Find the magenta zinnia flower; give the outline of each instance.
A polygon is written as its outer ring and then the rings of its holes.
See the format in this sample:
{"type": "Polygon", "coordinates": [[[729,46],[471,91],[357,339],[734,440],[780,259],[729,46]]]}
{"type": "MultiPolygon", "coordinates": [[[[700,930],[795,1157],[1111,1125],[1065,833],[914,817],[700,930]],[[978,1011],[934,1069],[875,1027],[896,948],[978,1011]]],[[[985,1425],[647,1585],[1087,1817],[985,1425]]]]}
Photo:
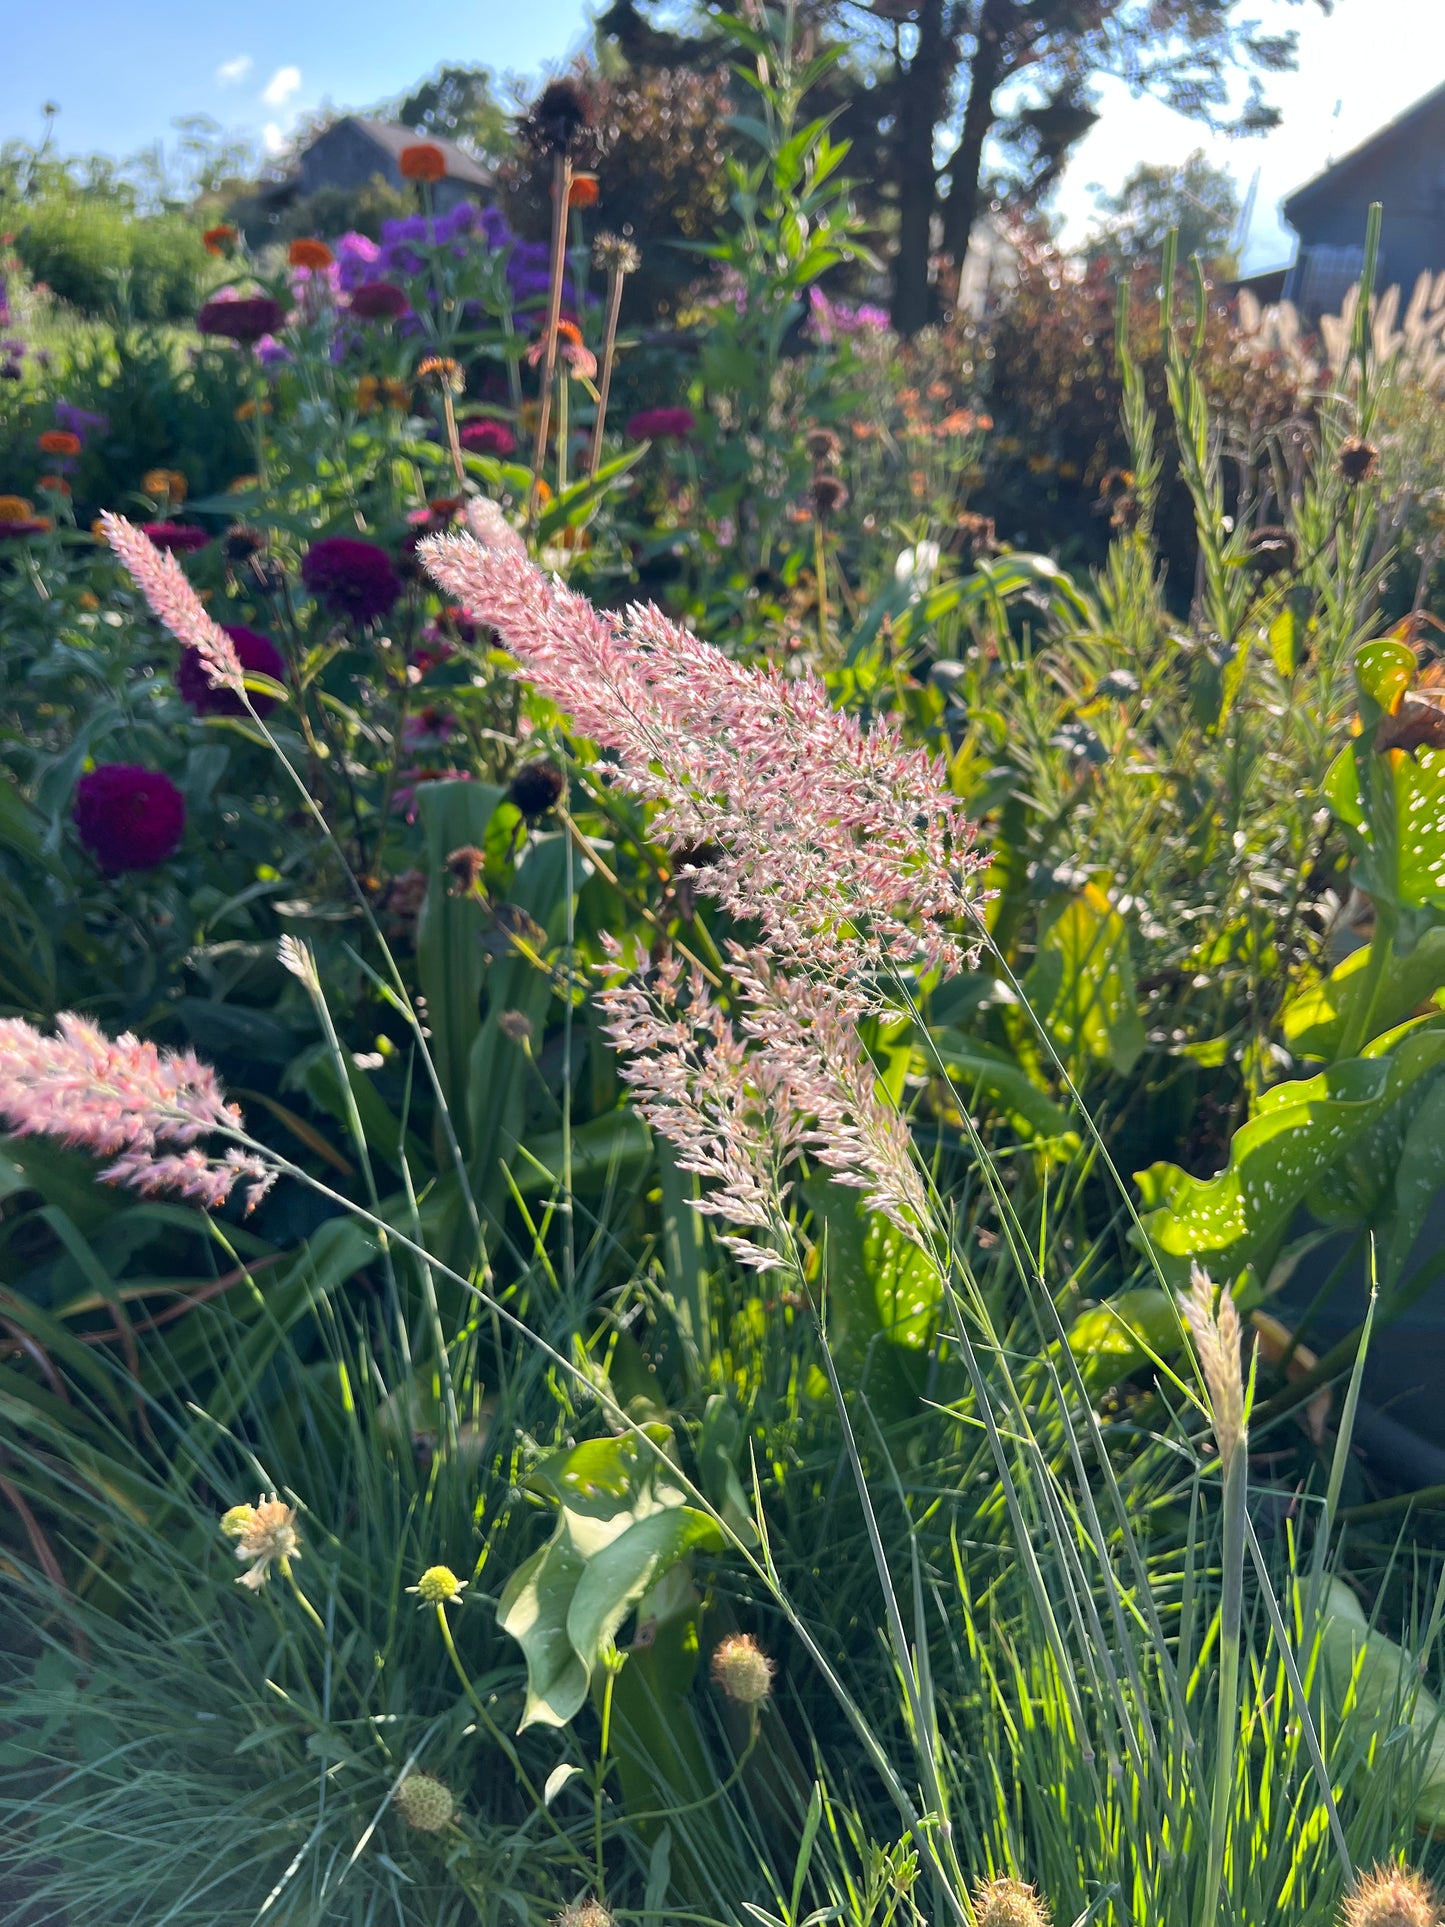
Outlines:
{"type": "Polygon", "coordinates": [[[164,552],[192,552],[208,545],[211,538],[207,532],[195,526],[168,521],[145,523],[143,529],[146,536],[155,547],[164,552]]]}
{"type": "Polygon", "coordinates": [[[197,330],[202,334],[229,339],[246,346],[253,345],[265,336],[273,334],[285,323],[285,312],[280,303],[268,295],[240,296],[223,293],[203,304],[196,317],[197,330]]]}
{"type": "Polygon", "coordinates": [[[388,321],[397,319],[408,312],[410,304],[404,291],[394,284],[385,281],[364,283],[352,293],[349,303],[350,311],[362,320],[388,321]]]}
{"type": "Polygon", "coordinates": [[[688,408],[682,406],[668,407],[664,406],[640,411],[632,416],[626,424],[626,432],[632,440],[684,440],[696,427],[696,418],[688,408]]]}
{"type": "MultiPolygon", "coordinates": [[[[187,644],[180,653],[175,678],[177,693],[200,715],[245,715],[247,703],[231,688],[214,685],[204,657],[198,648],[187,644]]],[[[286,661],[272,639],[243,625],[224,625],[224,632],[230,639],[242,669],[280,682],[285,680],[286,661]]],[[[276,705],[276,698],[257,693],[249,696],[251,707],[259,717],[269,713],[276,705]]]]}
{"type": "Polygon", "coordinates": [[[248,1179],[248,1208],[253,1207],[275,1176],[257,1156],[234,1147],[216,1161],[194,1148],[195,1139],[215,1130],[236,1132],[242,1121],[238,1108],[225,1102],[214,1073],[190,1052],[163,1050],[128,1033],[112,1041],[83,1018],[67,1012],[57,1019],[59,1035],[47,1037],[21,1019],[0,1020],[0,1116],[17,1135],[45,1135],[115,1161],[100,1174],[107,1182],[126,1184],[146,1195],[178,1193],[218,1207],[239,1179],[248,1179]]]}
{"type": "Polygon", "coordinates": [[[155,868],[173,854],[180,844],[185,825],[185,806],[181,793],[165,774],[134,764],[105,764],[80,777],[72,815],[81,841],[107,875],[155,868]]]}
{"type": "Polygon", "coordinates": [[[504,458],[514,453],[517,446],[515,436],[505,424],[493,419],[481,419],[467,423],[461,428],[459,438],[461,447],[467,452],[504,458]]]}
{"type": "Polygon", "coordinates": [[[388,555],[375,544],[347,537],[329,537],[313,544],[302,562],[301,575],[306,588],[332,612],[365,624],[388,614],[402,593],[402,584],[388,555]]]}

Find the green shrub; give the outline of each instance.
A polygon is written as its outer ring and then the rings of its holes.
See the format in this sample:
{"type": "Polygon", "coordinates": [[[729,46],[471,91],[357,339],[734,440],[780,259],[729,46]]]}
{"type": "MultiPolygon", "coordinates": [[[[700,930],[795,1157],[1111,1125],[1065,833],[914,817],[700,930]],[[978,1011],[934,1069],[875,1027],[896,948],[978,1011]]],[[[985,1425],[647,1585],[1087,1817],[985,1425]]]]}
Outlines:
{"type": "Polygon", "coordinates": [[[169,215],[136,219],[114,204],[75,196],[48,198],[27,211],[15,239],[16,252],[34,279],[83,313],[94,315],[122,308],[144,320],[174,320],[190,316],[198,305],[200,281],[209,264],[199,233],[187,217],[169,215]]]}

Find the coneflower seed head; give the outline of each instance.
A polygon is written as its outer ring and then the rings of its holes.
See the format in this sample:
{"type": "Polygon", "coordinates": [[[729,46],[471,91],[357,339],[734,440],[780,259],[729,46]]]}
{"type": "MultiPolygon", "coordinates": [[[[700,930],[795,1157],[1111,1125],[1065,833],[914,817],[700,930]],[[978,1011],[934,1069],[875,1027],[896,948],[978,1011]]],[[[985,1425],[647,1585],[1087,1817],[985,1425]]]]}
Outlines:
{"type": "Polygon", "coordinates": [[[1049,1927],[1050,1917],[1048,1908],[1031,1885],[1006,1876],[991,1881],[980,1882],[975,1889],[973,1901],[977,1927],[1049,1927]]]}
{"type": "Polygon", "coordinates": [[[1434,1891],[1429,1881],[1415,1869],[1397,1865],[1377,1865],[1368,1872],[1359,1873],[1343,1899],[1341,1915],[1342,1927],[1439,1927],[1440,1914],[1434,1891]]]}
{"type": "Polygon", "coordinates": [[[712,1678],[726,1697],[742,1705],[756,1706],[771,1695],[774,1664],[761,1650],[751,1635],[738,1634],[725,1637],[714,1651],[711,1666],[712,1678]]]}

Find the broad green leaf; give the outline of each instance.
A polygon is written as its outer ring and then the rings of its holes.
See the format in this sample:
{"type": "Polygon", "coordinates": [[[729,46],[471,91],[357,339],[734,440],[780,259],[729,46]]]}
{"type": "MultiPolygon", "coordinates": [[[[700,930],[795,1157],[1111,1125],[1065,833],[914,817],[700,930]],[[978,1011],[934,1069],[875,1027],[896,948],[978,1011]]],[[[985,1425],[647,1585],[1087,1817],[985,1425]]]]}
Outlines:
{"type": "Polygon", "coordinates": [[[1425,747],[1412,752],[1397,748],[1376,752],[1369,737],[1359,737],[1336,759],[1324,782],[1326,799],[1345,828],[1356,859],[1356,882],[1386,909],[1445,909],[1445,750],[1425,747]]]}
{"type": "MultiPolygon", "coordinates": [[[[966,1102],[980,1092],[1023,1137],[1059,1140],[1064,1147],[1077,1147],[1079,1140],[1070,1114],[1037,1086],[1018,1062],[986,1042],[944,1027],[931,1032],[933,1048],[966,1102]]],[[[933,1052],[921,1051],[914,1054],[914,1068],[925,1072],[932,1067],[933,1052]]]]}
{"type": "Polygon", "coordinates": [[[804,1189],[825,1233],[824,1247],[827,1336],[846,1381],[863,1386],[872,1405],[883,1417],[900,1418],[915,1410],[922,1366],[932,1339],[942,1298],[942,1279],[931,1259],[881,1214],[865,1210],[856,1190],[831,1182],[811,1181],[804,1189]]]}
{"type": "Polygon", "coordinates": [[[638,1521],[589,1560],[576,1585],[567,1616],[567,1636],[588,1677],[627,1616],[653,1587],[692,1550],[721,1551],[724,1540],[709,1516],[691,1507],[675,1504],[638,1521]]]}
{"type": "Polygon", "coordinates": [[[1165,1356],[1177,1351],[1181,1343],[1180,1314],[1168,1294],[1157,1288],[1147,1287],[1127,1291],[1082,1313],[1068,1330],[1068,1343],[1090,1391],[1124,1379],[1147,1363],[1150,1355],[1165,1356]]]}
{"type": "Polygon", "coordinates": [[[1423,1228],[1433,1202],[1445,1184],[1445,1079],[1436,1077],[1409,1126],[1396,1163],[1394,1182],[1394,1213],[1389,1232],[1388,1252],[1383,1281],[1387,1291],[1398,1282],[1413,1245],[1423,1228]]]}
{"type": "Polygon", "coordinates": [[[468,1150],[467,1090],[470,1052],[479,1027],[479,1004],[484,968],[482,940],[489,923],[481,904],[451,895],[445,860],[459,846],[482,847],[488,823],[503,794],[498,787],[460,781],[444,781],[423,785],[416,794],[426,840],[428,887],[416,941],[420,983],[432,1035],[431,1052],[457,1135],[468,1150]]]}
{"type": "Polygon", "coordinates": [[[1436,1700],[1421,1681],[1419,1668],[1408,1652],[1378,1630],[1370,1628],[1352,1590],[1336,1578],[1328,1586],[1319,1641],[1325,1685],[1337,1718],[1360,1729],[1363,1738],[1377,1735],[1383,1741],[1405,1725],[1417,1751],[1406,1780],[1417,1823],[1429,1830],[1445,1825],[1445,1728],[1436,1700]]]}
{"type": "MultiPolygon", "coordinates": [[[[1367,978],[1372,946],[1366,945],[1347,956],[1327,977],[1306,985],[1285,1004],[1280,1021],[1284,1039],[1295,1056],[1327,1059],[1334,1056],[1367,978]]],[[[1445,926],[1427,929],[1412,949],[1403,955],[1393,952],[1375,990],[1371,1028],[1375,1036],[1402,1023],[1445,986],[1445,926]]]]}
{"type": "Polygon", "coordinates": [[[518,1732],[532,1725],[562,1726],[580,1710],[586,1700],[589,1673],[571,1643],[566,1626],[575,1589],[587,1566],[584,1556],[567,1540],[555,1538],[515,1570],[502,1592],[497,1611],[498,1625],[521,1645],[527,1666],[527,1693],[518,1732]]]}
{"type": "Polygon", "coordinates": [[[1353,665],[1357,687],[1363,699],[1362,711],[1372,705],[1381,714],[1394,714],[1417,674],[1417,663],[1413,652],[1408,645],[1394,637],[1384,637],[1364,644],[1358,651],[1353,665]]]}
{"type": "Polygon", "coordinates": [[[1101,890],[1091,883],[1062,909],[1040,936],[1036,958],[1021,986],[1031,1006],[1045,1025],[1059,1053],[1075,1076],[1082,1072],[1090,1059],[1106,1062],[1122,1075],[1131,1071],[1145,1044],[1126,926],[1101,890]]]}
{"type": "Polygon", "coordinates": [[[596,475],[576,482],[550,502],[538,521],[538,540],[545,543],[564,530],[578,527],[586,520],[594,507],[646,453],[648,444],[643,443],[609,460],[600,466],[596,475]]]}
{"type": "Polygon", "coordinates": [[[1445,1062],[1445,1023],[1429,1019],[1377,1038],[1360,1057],[1333,1064],[1314,1078],[1283,1083],[1264,1094],[1250,1119],[1233,1136],[1227,1168],[1210,1180],[1195,1178],[1171,1164],[1159,1163],[1136,1175],[1147,1211],[1143,1227],[1170,1281],[1185,1282],[1192,1261],[1199,1262],[1221,1279],[1231,1279],[1246,1265],[1266,1262],[1301,1204],[1403,1097],[1445,1062]]]}

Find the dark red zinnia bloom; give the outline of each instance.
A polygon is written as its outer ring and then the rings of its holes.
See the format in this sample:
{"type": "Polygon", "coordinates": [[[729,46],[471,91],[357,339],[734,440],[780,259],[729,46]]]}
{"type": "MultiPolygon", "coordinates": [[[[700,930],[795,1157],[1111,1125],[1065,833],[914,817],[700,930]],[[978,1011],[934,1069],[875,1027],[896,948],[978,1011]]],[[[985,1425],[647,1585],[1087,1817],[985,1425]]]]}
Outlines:
{"type": "Polygon", "coordinates": [[[491,419],[480,419],[468,423],[461,428],[459,438],[461,447],[468,452],[504,458],[514,453],[517,446],[515,436],[504,423],[491,419]]]}
{"type": "Polygon", "coordinates": [[[652,408],[635,413],[626,423],[626,432],[631,439],[641,440],[685,439],[694,429],[697,423],[693,414],[686,406],[652,408]]]}
{"type": "Polygon", "coordinates": [[[188,552],[197,550],[207,545],[211,539],[207,532],[195,526],[168,521],[143,524],[144,533],[157,548],[169,552],[188,552]]]}
{"type": "Polygon", "coordinates": [[[394,284],[386,282],[370,282],[360,286],[350,295],[349,310],[362,320],[395,320],[407,313],[410,305],[405,292],[394,284]]]}
{"type": "Polygon", "coordinates": [[[300,573],[307,589],[332,612],[365,624],[389,613],[403,591],[401,581],[386,551],[371,543],[349,537],[330,537],[314,543],[303,560],[300,573]]]}
{"type": "Polygon", "coordinates": [[[78,783],[72,814],[81,842],[107,875],[154,868],[171,856],[180,845],[185,823],[185,802],[180,792],[165,774],[134,764],[105,764],[84,775],[78,783]]]}
{"type": "MultiPolygon", "coordinates": [[[[181,650],[175,677],[177,692],[199,715],[243,715],[246,706],[233,690],[212,686],[199,652],[187,645],[181,650]]],[[[284,681],[286,665],[281,652],[270,638],[243,625],[222,625],[235,646],[243,670],[264,675],[278,682],[284,681]]],[[[249,698],[257,715],[267,715],[276,705],[276,699],[257,693],[249,698]]]]}
{"type": "Polygon", "coordinates": [[[199,333],[230,339],[244,345],[252,345],[266,335],[274,333],[285,323],[285,309],[274,299],[266,294],[246,297],[229,298],[218,297],[204,303],[197,314],[196,325],[199,333]]]}

